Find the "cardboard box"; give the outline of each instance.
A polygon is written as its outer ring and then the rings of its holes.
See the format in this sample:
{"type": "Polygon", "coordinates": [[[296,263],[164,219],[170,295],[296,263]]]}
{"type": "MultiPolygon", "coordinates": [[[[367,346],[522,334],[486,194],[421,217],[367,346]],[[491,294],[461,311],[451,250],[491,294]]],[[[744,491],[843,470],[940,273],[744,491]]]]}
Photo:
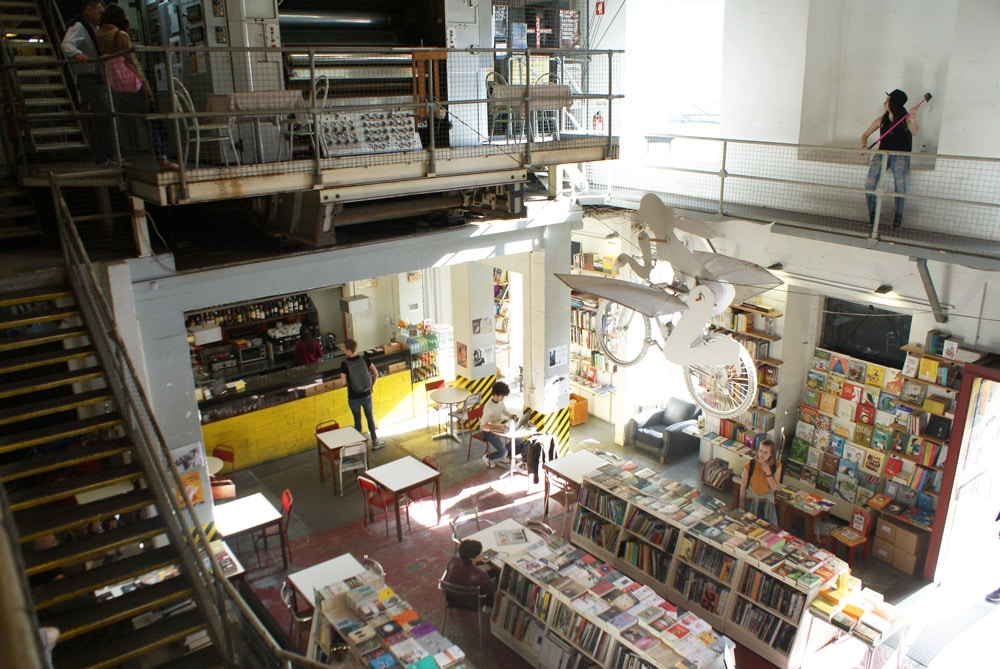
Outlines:
{"type": "Polygon", "coordinates": [[[388,354],[395,353],[403,349],[403,345],[398,342],[391,342],[383,346],[383,353],[388,354]]]}
{"type": "Polygon", "coordinates": [[[571,425],[577,425],[586,422],[589,416],[589,404],[587,399],[571,392],[569,401],[570,421],[571,425]]]}
{"type": "Polygon", "coordinates": [[[908,553],[918,554],[922,551],[926,537],[925,533],[918,530],[904,527],[896,527],[895,536],[893,543],[897,550],[908,553]]]}
{"type": "Polygon", "coordinates": [[[387,371],[388,374],[393,374],[401,372],[406,371],[407,367],[407,363],[404,361],[388,364],[387,371]]]}
{"type": "Polygon", "coordinates": [[[872,553],[874,557],[892,565],[894,556],[895,548],[891,543],[881,539],[876,539],[872,548],[872,553]]]}
{"type": "Polygon", "coordinates": [[[896,547],[893,554],[892,563],[893,567],[910,575],[916,574],[918,568],[922,570],[923,562],[920,558],[920,555],[904,551],[896,547]]]}
{"type": "Polygon", "coordinates": [[[895,544],[895,539],[897,527],[896,525],[889,522],[884,519],[880,518],[878,522],[875,535],[877,540],[881,540],[893,545],[895,544]]]}

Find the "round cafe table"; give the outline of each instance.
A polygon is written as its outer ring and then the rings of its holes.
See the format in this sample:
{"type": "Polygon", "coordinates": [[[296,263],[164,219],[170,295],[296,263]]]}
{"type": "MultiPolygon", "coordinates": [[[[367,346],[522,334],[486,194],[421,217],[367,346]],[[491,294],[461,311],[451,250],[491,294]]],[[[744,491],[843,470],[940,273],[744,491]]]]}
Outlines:
{"type": "MultiPolygon", "coordinates": [[[[469,390],[465,388],[456,386],[447,386],[433,391],[429,393],[428,397],[434,402],[441,405],[446,405],[450,414],[454,405],[462,404],[471,394],[469,390]]],[[[435,436],[434,439],[443,438],[450,438],[457,442],[460,441],[459,437],[455,434],[453,422],[449,417],[449,423],[447,432],[435,436]]]]}
{"type": "Polygon", "coordinates": [[[206,463],[209,474],[213,476],[219,473],[224,466],[224,461],[218,457],[212,456],[206,456],[206,463]]]}

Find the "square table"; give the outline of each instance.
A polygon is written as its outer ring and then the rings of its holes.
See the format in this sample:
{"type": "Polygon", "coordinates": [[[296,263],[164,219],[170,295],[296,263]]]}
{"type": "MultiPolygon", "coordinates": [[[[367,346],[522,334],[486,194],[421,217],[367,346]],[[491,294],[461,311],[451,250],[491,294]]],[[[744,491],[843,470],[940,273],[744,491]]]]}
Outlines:
{"type": "Polygon", "coordinates": [[[292,585],[296,594],[301,596],[311,607],[315,601],[317,591],[330,584],[342,581],[364,572],[365,568],[352,554],[347,553],[288,575],[288,580],[292,585]]]}
{"type": "Polygon", "coordinates": [[[564,489],[570,484],[578,488],[582,483],[585,474],[607,464],[607,461],[590,451],[580,450],[544,463],[543,467],[545,472],[543,517],[547,518],[549,513],[550,485],[550,476],[563,480],[564,489]]]}
{"type": "Polygon", "coordinates": [[[519,552],[530,545],[542,539],[541,535],[531,530],[526,529],[522,524],[513,519],[509,518],[497,524],[478,531],[464,538],[476,540],[482,544],[484,552],[488,550],[496,551],[497,555],[489,561],[492,566],[502,569],[503,559],[507,556],[519,552]],[[527,538],[527,542],[515,544],[500,544],[496,532],[523,530],[527,538]]]}
{"type": "MultiPolygon", "coordinates": [[[[322,482],[325,478],[322,462],[324,455],[336,459],[341,449],[347,446],[367,444],[367,439],[352,426],[348,426],[317,433],[317,448],[320,476],[322,482]]],[[[340,493],[337,481],[334,481],[335,493],[340,493]]]]}
{"type": "Polygon", "coordinates": [[[400,501],[405,493],[425,484],[433,482],[438,521],[440,522],[441,510],[440,472],[410,456],[404,457],[366,471],[365,476],[394,494],[395,517],[397,532],[397,541],[402,542],[402,534],[400,520],[400,501]]]}
{"type": "MultiPolygon", "coordinates": [[[[223,538],[236,538],[245,534],[263,529],[272,525],[280,525],[282,513],[270,503],[262,493],[256,493],[251,496],[237,499],[221,505],[216,505],[213,512],[216,529],[223,538]]],[[[286,547],[284,541],[284,536],[279,533],[281,544],[283,561],[287,569],[286,547]]]]}

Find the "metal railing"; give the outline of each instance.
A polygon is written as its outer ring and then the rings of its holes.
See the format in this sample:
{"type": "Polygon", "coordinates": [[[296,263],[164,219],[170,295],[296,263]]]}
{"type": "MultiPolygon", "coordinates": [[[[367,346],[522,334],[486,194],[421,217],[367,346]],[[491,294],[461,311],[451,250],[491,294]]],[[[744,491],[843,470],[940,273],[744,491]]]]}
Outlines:
{"type": "MultiPolygon", "coordinates": [[[[180,475],[152,413],[146,396],[138,381],[125,347],[117,333],[110,304],[76,229],[72,213],[63,194],[63,188],[76,179],[87,179],[90,175],[50,176],[69,280],[84,319],[93,335],[92,341],[123,419],[124,429],[144,467],[146,483],[154,494],[158,513],[165,521],[167,532],[194,587],[194,595],[206,620],[213,643],[229,666],[298,667],[317,669],[322,665],[281,648],[231,583],[226,579],[188,497],[176,493],[184,488],[180,475]]],[[[5,578],[0,586],[0,600],[10,604],[6,609],[13,621],[11,629],[22,629],[27,621],[35,625],[34,616],[18,602],[27,600],[22,571],[13,578],[5,578]]],[[[17,643],[0,645],[0,666],[31,666],[39,650],[37,642],[30,648],[21,637],[17,643]]],[[[3,569],[7,570],[18,562],[4,560],[3,569]]]]}
{"type": "Polygon", "coordinates": [[[883,241],[931,253],[943,251],[994,261],[1000,260],[1000,159],[912,153],[908,154],[765,142],[678,136],[655,136],[656,142],[622,134],[622,160],[612,163],[589,165],[590,182],[598,189],[606,189],[613,201],[637,202],[643,193],[656,192],[672,207],[711,215],[777,223],[787,227],[852,236],[873,244],[883,241]],[[890,157],[909,158],[905,192],[896,193],[890,157]],[[902,210],[902,226],[894,226],[897,198],[902,210]],[[869,227],[869,197],[874,211],[874,226],[869,227]],[[874,172],[881,177],[877,183],[868,177],[874,172]]]}

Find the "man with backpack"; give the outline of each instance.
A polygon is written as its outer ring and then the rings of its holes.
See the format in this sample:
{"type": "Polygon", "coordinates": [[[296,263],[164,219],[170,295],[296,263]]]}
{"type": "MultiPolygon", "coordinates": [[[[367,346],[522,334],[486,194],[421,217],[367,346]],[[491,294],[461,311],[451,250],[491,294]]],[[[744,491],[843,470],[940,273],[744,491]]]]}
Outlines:
{"type": "Polygon", "coordinates": [[[363,408],[370,434],[372,451],[385,447],[385,441],[377,439],[375,422],[373,417],[372,390],[375,382],[379,376],[378,371],[366,355],[357,353],[357,342],[352,339],[345,339],[343,346],[346,356],[340,367],[340,380],[346,384],[348,391],[348,403],[354,419],[354,426],[358,433],[362,432],[361,412],[363,408]]]}

